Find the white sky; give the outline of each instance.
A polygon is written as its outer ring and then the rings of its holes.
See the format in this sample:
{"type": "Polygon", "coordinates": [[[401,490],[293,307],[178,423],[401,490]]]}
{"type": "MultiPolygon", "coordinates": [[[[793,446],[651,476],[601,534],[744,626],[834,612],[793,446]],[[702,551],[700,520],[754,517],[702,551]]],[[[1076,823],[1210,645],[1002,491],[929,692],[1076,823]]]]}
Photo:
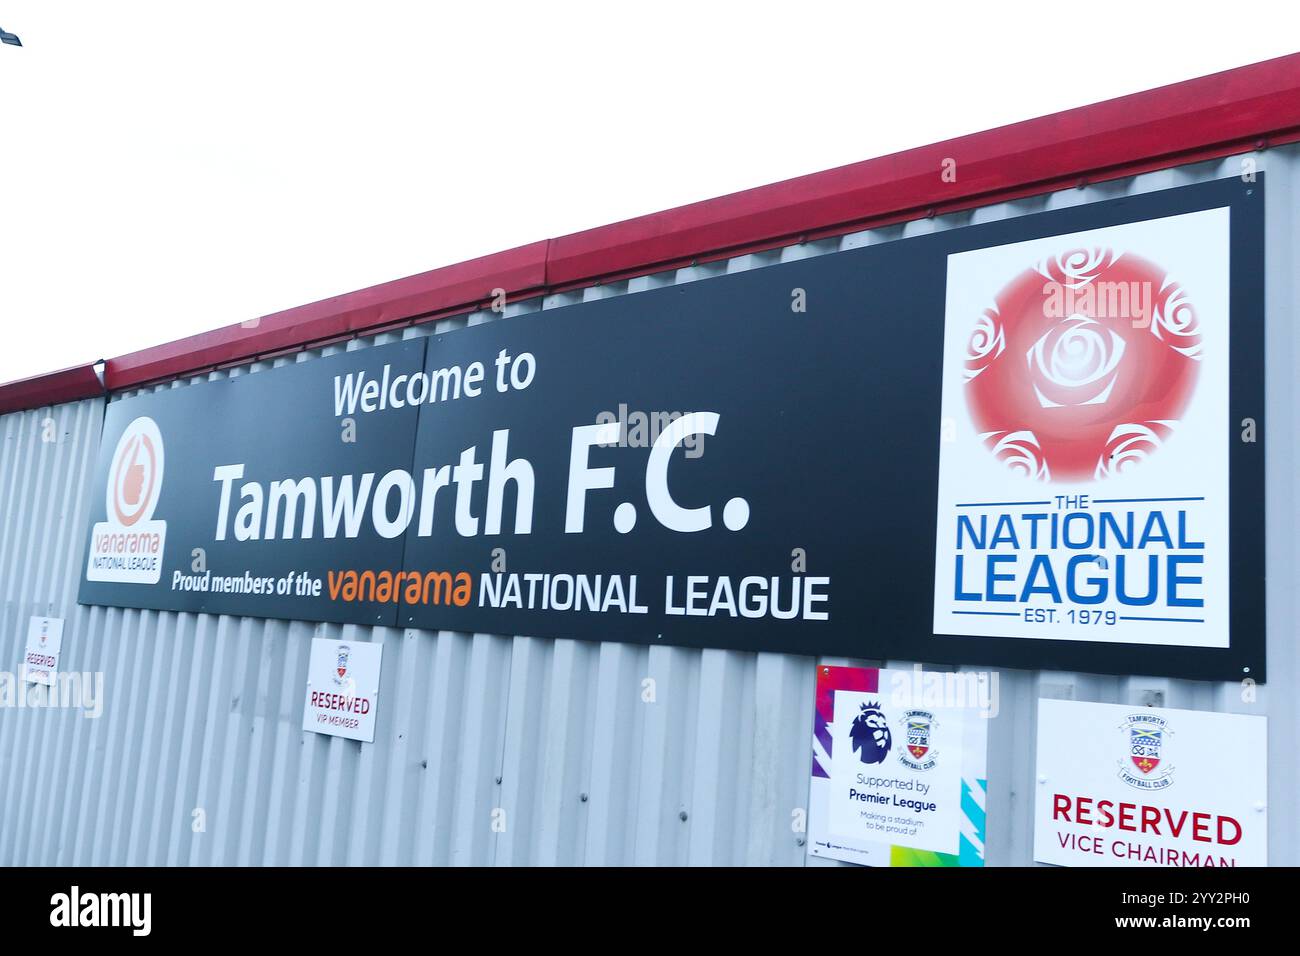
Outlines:
{"type": "Polygon", "coordinates": [[[0,46],[0,382],[107,357],[516,245],[1293,52],[1297,4],[1090,3],[845,3],[785,2],[526,3],[138,2],[0,0],[0,26],[21,36],[24,48],[0,46]]]}

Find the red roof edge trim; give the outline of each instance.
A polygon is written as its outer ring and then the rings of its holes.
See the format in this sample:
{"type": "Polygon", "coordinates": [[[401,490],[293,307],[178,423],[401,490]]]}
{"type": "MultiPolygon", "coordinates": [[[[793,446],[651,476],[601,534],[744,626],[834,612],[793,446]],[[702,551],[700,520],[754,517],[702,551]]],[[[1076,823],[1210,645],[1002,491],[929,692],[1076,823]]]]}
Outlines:
{"type": "Polygon", "coordinates": [[[785,248],[795,244],[828,239],[851,233],[961,212],[1080,186],[1093,185],[1177,166],[1217,159],[1259,149],[1300,141],[1300,129],[1283,131],[1268,138],[1266,142],[1235,143],[1217,147],[1201,149],[1139,163],[1132,163],[1109,170],[1095,170],[1086,176],[1071,175],[1055,180],[908,209],[889,214],[781,235],[762,241],[724,248],[706,254],[693,254],[657,263],[653,263],[595,277],[554,283],[545,291],[552,294],[572,291],[598,284],[623,281],[643,275],[785,248]]]}
{"type": "MultiPolygon", "coordinates": [[[[707,261],[1047,192],[1085,182],[1099,182],[1300,139],[1300,53],[1071,110],[504,251],[107,360],[104,379],[110,391],[134,387],[419,321],[434,321],[488,305],[496,288],[515,299],[645,274],[696,261],[707,261]],[[943,176],[946,159],[955,163],[955,178],[943,176]]],[[[0,387],[0,411],[48,402],[66,371],[0,387]]]]}
{"type": "Polygon", "coordinates": [[[95,370],[95,362],[0,385],[0,414],[37,408],[102,396],[105,392],[105,388],[95,370]]]}
{"type": "Polygon", "coordinates": [[[298,350],[315,342],[322,342],[475,302],[490,302],[495,288],[514,289],[545,286],[545,240],[353,292],[114,358],[106,363],[105,381],[112,391],[265,356],[298,350]]]}
{"type": "Polygon", "coordinates": [[[1300,53],[1274,60],[995,129],[558,238],[547,266],[553,286],[621,273],[719,250],[743,248],[753,243],[908,212],[923,215],[930,208],[973,199],[1000,200],[1010,191],[1033,187],[1042,192],[1080,178],[1127,175],[1134,164],[1174,165],[1210,148],[1251,149],[1257,141],[1300,128],[1300,53]],[[945,182],[946,161],[956,174],[945,182]]]}

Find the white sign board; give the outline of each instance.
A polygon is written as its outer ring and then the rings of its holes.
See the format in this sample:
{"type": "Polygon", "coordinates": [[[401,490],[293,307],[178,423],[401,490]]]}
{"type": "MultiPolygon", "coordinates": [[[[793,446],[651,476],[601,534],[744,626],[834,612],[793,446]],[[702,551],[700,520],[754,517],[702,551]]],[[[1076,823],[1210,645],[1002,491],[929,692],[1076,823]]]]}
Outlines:
{"type": "Polygon", "coordinates": [[[52,686],[56,683],[64,622],[62,619],[32,617],[29,622],[23,668],[24,681],[52,686]]]}
{"type": "Polygon", "coordinates": [[[1178,866],[1193,867],[1262,866],[1267,864],[1267,766],[1266,721],[1264,717],[1044,699],[1039,701],[1038,718],[1034,859],[1041,862],[1075,866],[1178,866]]]}
{"type": "Polygon", "coordinates": [[[343,641],[313,638],[304,705],[303,730],[373,743],[381,669],[382,645],[376,643],[343,641]]]}
{"type": "Polygon", "coordinates": [[[1229,643],[1229,441],[1229,209],[1220,208],[953,254],[948,259],[942,419],[949,431],[940,445],[934,632],[940,634],[1222,648],[1229,643]]]}
{"type": "Polygon", "coordinates": [[[987,718],[983,716],[977,675],[819,666],[814,733],[808,851],[813,855],[872,866],[983,866],[987,718]]]}

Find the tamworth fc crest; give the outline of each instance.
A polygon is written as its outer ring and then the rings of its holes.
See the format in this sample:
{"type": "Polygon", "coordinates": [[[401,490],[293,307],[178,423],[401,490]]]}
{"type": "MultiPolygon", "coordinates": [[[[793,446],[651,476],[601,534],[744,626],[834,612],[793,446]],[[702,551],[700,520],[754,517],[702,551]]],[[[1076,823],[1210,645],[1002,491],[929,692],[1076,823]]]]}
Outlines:
{"type": "Polygon", "coordinates": [[[1128,758],[1119,760],[1119,776],[1124,782],[1137,789],[1151,791],[1165,789],[1173,783],[1172,776],[1174,769],[1162,751],[1172,733],[1166,720],[1155,715],[1135,714],[1126,718],[1119,728],[1126,738],[1128,758]]]}
{"type": "Polygon", "coordinates": [[[905,744],[899,753],[900,761],[906,766],[914,770],[923,771],[933,768],[936,764],[938,754],[933,745],[933,736],[937,723],[932,713],[921,710],[909,710],[903,716],[902,721],[905,740],[905,744]]]}
{"type": "Polygon", "coordinates": [[[344,685],[349,683],[348,671],[349,665],[350,647],[345,644],[340,644],[337,649],[336,670],[337,675],[334,679],[337,684],[344,685]]]}

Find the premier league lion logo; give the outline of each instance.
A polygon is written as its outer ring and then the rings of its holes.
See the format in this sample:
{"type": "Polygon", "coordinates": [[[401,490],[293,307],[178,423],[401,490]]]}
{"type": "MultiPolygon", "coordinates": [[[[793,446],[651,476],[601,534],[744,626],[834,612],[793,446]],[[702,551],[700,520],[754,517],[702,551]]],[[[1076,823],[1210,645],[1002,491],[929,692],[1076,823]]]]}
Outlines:
{"type": "Polygon", "coordinates": [[[850,737],[854,752],[859,754],[861,761],[866,764],[875,764],[882,763],[891,750],[892,736],[886,719],[878,703],[863,703],[850,729],[850,737]]]}

